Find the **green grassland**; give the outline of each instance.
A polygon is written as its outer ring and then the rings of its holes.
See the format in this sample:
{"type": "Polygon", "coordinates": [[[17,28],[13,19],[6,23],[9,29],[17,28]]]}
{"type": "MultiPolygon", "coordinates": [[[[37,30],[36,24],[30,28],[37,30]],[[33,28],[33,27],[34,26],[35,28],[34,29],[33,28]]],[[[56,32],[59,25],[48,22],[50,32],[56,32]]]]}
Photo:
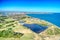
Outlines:
{"type": "Polygon", "coordinates": [[[10,37],[16,38],[14,37],[19,38],[24,34],[16,32],[15,31],[14,33],[13,28],[17,26],[13,25],[18,23],[14,20],[5,16],[0,16],[0,37],[7,38],[12,38],[10,37]]]}

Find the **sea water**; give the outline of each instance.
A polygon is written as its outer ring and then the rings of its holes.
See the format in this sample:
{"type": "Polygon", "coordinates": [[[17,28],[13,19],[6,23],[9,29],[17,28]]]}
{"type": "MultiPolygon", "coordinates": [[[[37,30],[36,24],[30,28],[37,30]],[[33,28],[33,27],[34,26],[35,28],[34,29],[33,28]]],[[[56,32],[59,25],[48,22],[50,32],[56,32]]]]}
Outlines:
{"type": "Polygon", "coordinates": [[[32,14],[26,14],[29,16],[41,19],[52,23],[53,24],[58,25],[56,26],[60,27],[60,13],[56,13],[46,14],[36,14],[38,13],[34,14],[30,13],[32,14]]]}

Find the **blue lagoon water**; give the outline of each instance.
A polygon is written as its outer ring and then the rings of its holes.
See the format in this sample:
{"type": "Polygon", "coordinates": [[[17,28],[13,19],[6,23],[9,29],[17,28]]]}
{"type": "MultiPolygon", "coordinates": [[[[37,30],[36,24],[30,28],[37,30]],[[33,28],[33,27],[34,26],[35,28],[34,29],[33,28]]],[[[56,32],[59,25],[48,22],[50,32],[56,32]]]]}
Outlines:
{"type": "Polygon", "coordinates": [[[37,18],[44,20],[45,20],[54,24],[60,27],[60,13],[52,13],[50,14],[26,14],[29,16],[37,18]]]}
{"type": "Polygon", "coordinates": [[[44,27],[40,25],[36,24],[25,24],[22,26],[24,26],[30,29],[34,32],[37,33],[39,33],[47,29],[49,27],[44,27]]]}

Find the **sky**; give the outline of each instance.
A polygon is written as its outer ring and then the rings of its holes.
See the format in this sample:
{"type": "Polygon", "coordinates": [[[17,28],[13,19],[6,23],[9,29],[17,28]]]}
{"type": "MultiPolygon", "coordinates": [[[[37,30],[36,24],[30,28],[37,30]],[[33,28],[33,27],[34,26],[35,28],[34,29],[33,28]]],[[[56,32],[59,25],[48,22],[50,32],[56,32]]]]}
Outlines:
{"type": "Polygon", "coordinates": [[[19,11],[32,12],[60,12],[60,0],[0,0],[0,11],[19,11]]]}

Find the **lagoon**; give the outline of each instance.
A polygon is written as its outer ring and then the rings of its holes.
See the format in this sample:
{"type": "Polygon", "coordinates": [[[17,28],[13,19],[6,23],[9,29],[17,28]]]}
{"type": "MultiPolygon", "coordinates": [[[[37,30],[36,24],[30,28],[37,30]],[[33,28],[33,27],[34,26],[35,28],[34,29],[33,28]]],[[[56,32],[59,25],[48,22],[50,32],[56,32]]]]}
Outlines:
{"type": "Polygon", "coordinates": [[[40,33],[48,28],[49,27],[45,27],[37,24],[26,24],[22,25],[30,29],[34,32],[36,33],[40,33]]]}

